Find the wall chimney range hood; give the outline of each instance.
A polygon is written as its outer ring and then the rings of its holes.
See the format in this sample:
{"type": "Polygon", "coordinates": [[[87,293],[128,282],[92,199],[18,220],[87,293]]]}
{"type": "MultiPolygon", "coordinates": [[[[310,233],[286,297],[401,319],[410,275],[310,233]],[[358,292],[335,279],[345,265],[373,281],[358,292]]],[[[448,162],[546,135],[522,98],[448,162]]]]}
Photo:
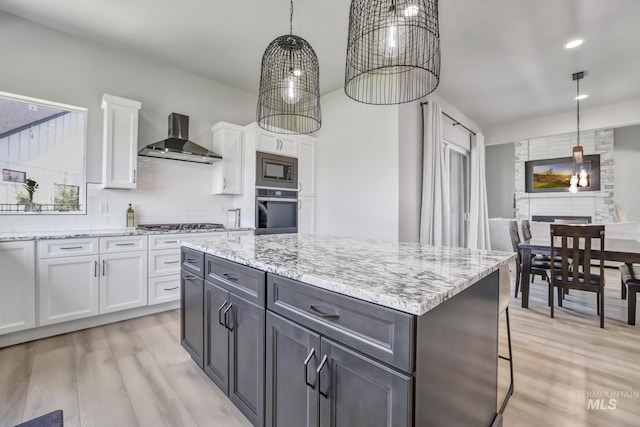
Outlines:
{"type": "Polygon", "coordinates": [[[168,117],[168,138],[164,140],[143,147],[138,154],[143,156],[209,164],[222,160],[221,156],[193,142],[188,140],[189,117],[178,113],[171,113],[168,117]]]}

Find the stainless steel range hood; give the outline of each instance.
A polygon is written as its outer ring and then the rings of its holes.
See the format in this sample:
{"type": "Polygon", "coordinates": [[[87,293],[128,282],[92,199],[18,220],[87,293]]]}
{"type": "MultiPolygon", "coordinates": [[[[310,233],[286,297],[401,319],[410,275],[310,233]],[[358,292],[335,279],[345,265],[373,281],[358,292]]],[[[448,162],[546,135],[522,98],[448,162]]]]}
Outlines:
{"type": "Polygon", "coordinates": [[[192,162],[210,164],[222,160],[221,156],[193,142],[188,140],[188,135],[189,117],[178,113],[171,113],[168,117],[168,138],[164,140],[148,145],[141,149],[138,154],[142,156],[161,158],[192,162]]]}

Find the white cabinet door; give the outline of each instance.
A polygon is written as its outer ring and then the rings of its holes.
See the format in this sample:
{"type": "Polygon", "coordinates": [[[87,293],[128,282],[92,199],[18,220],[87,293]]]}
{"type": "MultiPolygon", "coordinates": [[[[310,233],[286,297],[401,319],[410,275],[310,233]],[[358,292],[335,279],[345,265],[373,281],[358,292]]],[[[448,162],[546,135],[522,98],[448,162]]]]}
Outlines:
{"type": "Polygon", "coordinates": [[[133,252],[117,253],[101,255],[100,295],[100,313],[105,313],[123,310],[146,305],[148,300],[147,289],[147,252],[143,251],[133,252]]]}
{"type": "Polygon", "coordinates": [[[17,241],[15,242],[0,242],[0,335],[35,327],[35,241],[17,241]]]}
{"type": "Polygon", "coordinates": [[[102,99],[103,119],[103,188],[132,189],[136,188],[137,174],[138,128],[138,113],[141,107],[139,102],[105,94],[102,99]]]}
{"type": "Polygon", "coordinates": [[[297,138],[273,133],[261,129],[256,132],[257,137],[256,144],[256,151],[267,152],[286,156],[297,157],[298,155],[298,149],[297,138]]]}
{"type": "Polygon", "coordinates": [[[212,127],[213,137],[213,150],[222,156],[222,160],[213,164],[213,194],[243,194],[243,142],[242,138],[243,134],[243,128],[239,126],[223,122],[220,122],[212,127]]]}
{"type": "Polygon", "coordinates": [[[311,197],[300,197],[298,201],[298,233],[314,233],[315,227],[315,198],[311,197]]]}
{"type": "Polygon", "coordinates": [[[298,140],[298,175],[299,187],[298,185],[299,196],[315,196],[315,154],[316,144],[313,140],[300,137],[298,140]]]}
{"type": "Polygon", "coordinates": [[[99,268],[97,255],[87,255],[60,258],[42,259],[39,262],[39,313],[38,322],[39,326],[47,325],[97,315],[99,311],[99,268]]]}

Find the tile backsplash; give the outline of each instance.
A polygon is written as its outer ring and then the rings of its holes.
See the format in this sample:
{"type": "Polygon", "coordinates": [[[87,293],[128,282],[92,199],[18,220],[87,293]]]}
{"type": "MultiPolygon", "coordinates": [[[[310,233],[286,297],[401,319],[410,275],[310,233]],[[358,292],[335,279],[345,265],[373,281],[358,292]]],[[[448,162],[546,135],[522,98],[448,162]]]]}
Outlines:
{"type": "Polygon", "coordinates": [[[138,157],[138,182],[136,190],[124,190],[102,189],[100,183],[87,183],[87,215],[55,215],[37,214],[4,215],[0,216],[0,232],[120,229],[126,226],[126,208],[130,202],[135,210],[135,223],[212,222],[226,224],[227,209],[234,208],[234,197],[229,195],[211,195],[213,174],[210,165],[162,159],[138,157]]]}

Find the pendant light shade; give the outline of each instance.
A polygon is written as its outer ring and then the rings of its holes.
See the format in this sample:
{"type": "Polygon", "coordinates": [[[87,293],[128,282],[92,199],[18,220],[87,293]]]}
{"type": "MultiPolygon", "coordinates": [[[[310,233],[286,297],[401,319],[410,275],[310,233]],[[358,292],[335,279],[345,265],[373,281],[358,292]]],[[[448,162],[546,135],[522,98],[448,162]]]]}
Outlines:
{"type": "Polygon", "coordinates": [[[352,0],[350,11],[345,74],[345,92],[351,99],[368,104],[387,105],[409,102],[423,97],[435,90],[439,83],[440,67],[440,46],[438,16],[438,0],[352,0]]]}
{"type": "MultiPolygon", "coordinates": [[[[319,65],[316,53],[307,41],[290,33],[277,38],[269,44],[263,55],[257,109],[257,123],[262,128],[276,133],[293,134],[307,134],[317,131],[321,125],[320,95],[319,84],[319,65]]],[[[293,5],[291,1],[291,24],[293,9],[293,5]]]]}
{"type": "Polygon", "coordinates": [[[576,83],[576,108],[577,130],[577,135],[576,144],[573,148],[572,152],[572,156],[574,171],[570,181],[570,185],[569,189],[572,193],[576,193],[578,190],[578,185],[581,187],[586,187],[589,185],[588,176],[583,164],[584,158],[583,148],[580,144],[580,93],[579,84],[581,79],[585,77],[585,71],[572,74],[572,78],[576,83]]]}

